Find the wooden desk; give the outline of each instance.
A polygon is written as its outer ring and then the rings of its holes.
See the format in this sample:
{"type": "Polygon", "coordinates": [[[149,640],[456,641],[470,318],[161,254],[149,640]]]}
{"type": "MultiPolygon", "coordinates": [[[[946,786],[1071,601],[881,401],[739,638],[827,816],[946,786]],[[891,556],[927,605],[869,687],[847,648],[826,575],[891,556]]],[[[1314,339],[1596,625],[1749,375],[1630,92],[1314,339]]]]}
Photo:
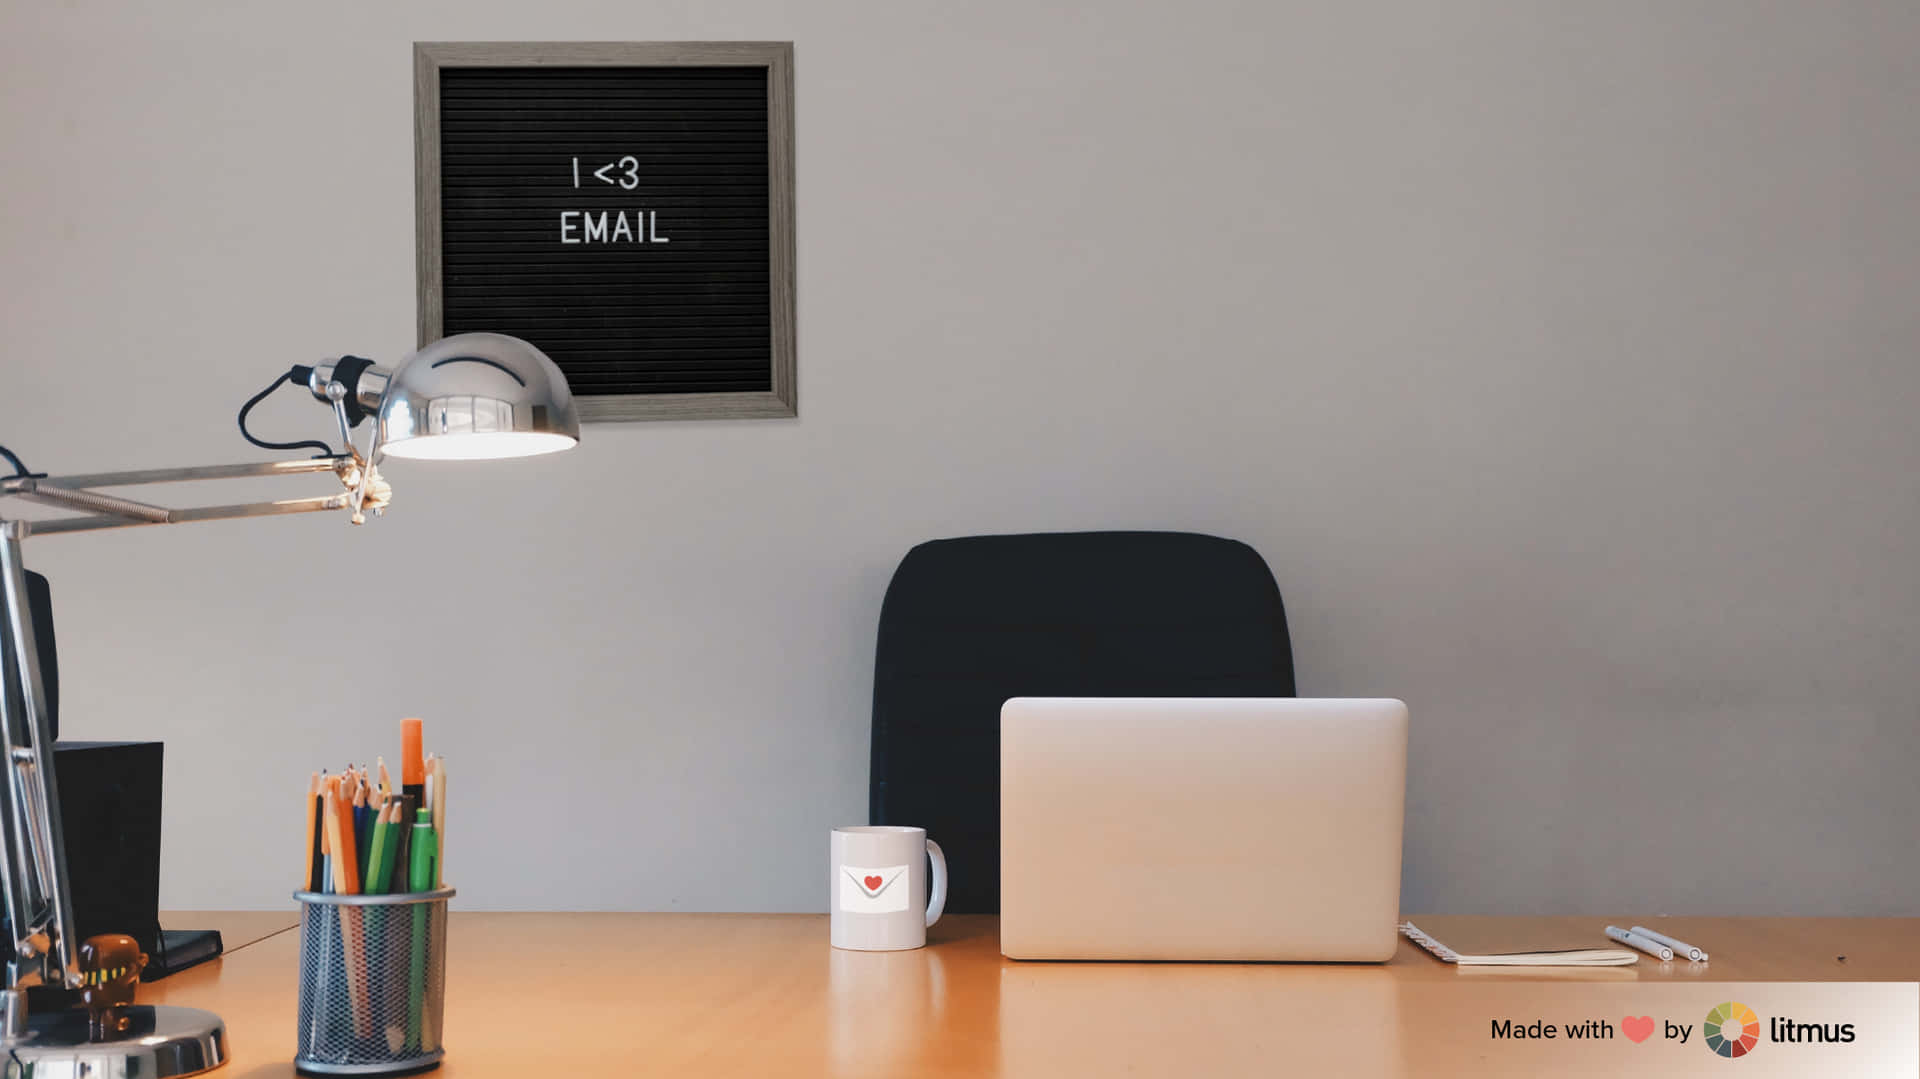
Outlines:
{"type": "MultiPolygon", "coordinates": [[[[895,953],[851,953],[829,948],[824,915],[455,913],[450,932],[445,1076],[627,1075],[848,1076],[1273,1075],[1284,1065],[1310,1073],[1431,1075],[1439,999],[1460,999],[1463,983],[1479,995],[1468,1010],[1580,989],[1551,982],[1692,983],[1705,1008],[1720,999],[1704,982],[1913,980],[1920,977],[1920,919],[1661,919],[1660,925],[1715,952],[1710,966],[1653,963],[1590,971],[1462,972],[1407,945],[1386,965],[1019,963],[1000,958],[994,917],[950,915],[931,931],[928,949],[895,953]]],[[[267,935],[215,962],[149,986],[142,999],[214,1009],[228,1022],[234,1059],[221,1075],[250,1079],[292,1075],[298,931],[267,935]]],[[[1586,934],[1610,919],[1511,919],[1530,928],[1556,923],[1586,934]]],[[[215,915],[184,915],[171,924],[218,925],[215,915]]],[[[293,924],[291,914],[255,925],[293,924]]]]}

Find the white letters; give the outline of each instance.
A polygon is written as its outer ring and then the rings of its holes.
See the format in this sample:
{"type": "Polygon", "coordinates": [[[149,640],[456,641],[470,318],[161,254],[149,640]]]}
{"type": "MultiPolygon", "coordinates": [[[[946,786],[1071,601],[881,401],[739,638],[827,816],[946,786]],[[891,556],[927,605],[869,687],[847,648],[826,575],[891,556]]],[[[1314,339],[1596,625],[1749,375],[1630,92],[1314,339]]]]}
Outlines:
{"type": "Polygon", "coordinates": [[[564,244],[599,243],[665,244],[671,242],[670,238],[661,234],[657,211],[636,210],[632,211],[593,211],[571,210],[560,212],[560,242],[564,244]]]}
{"type": "MultiPolygon", "coordinates": [[[[560,212],[560,244],[663,244],[671,242],[670,238],[661,234],[657,211],[637,209],[610,211],[569,210],[560,212]]],[[[615,160],[590,168],[592,177],[606,184],[632,191],[640,186],[640,163],[635,155],[623,155],[615,160]]],[[[575,189],[581,186],[581,158],[571,157],[572,182],[575,189]]]]}

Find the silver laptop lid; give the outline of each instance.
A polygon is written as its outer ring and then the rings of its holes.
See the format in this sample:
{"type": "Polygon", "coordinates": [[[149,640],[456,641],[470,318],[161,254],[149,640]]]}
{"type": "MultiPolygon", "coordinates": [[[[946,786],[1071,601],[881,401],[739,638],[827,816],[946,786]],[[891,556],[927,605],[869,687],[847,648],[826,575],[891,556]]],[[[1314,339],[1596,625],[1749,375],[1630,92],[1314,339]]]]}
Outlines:
{"type": "Polygon", "coordinates": [[[1407,706],[1395,699],[1218,698],[1212,699],[1014,698],[1003,706],[1001,728],[1001,947],[1013,958],[1385,961],[1397,946],[1407,727],[1407,706]]]}

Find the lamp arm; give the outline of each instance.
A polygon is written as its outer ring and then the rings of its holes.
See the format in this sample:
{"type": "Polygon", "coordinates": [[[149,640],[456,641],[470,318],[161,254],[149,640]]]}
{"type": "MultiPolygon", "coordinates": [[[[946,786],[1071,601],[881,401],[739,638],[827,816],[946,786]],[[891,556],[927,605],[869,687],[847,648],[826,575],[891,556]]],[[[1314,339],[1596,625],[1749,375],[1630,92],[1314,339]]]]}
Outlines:
{"type": "Polygon", "coordinates": [[[0,519],[0,647],[0,718],[4,727],[4,780],[0,780],[0,876],[14,958],[7,968],[4,994],[0,994],[0,1041],[23,1035],[26,1011],[21,990],[41,983],[76,987],[74,927],[49,716],[27,599],[21,543],[31,535],[349,509],[384,508],[387,487],[356,452],[345,455],[305,460],[83,474],[53,477],[28,475],[0,479],[0,499],[13,498],[78,511],[77,516],[43,520],[0,519]],[[215,506],[171,508],[95,489],[200,481],[332,472],[345,489],[329,496],[215,506]],[[379,494],[369,502],[370,487],[379,494]]]}
{"type": "MultiPolygon", "coordinates": [[[[364,456],[353,448],[350,429],[376,412],[393,374],[363,357],[345,356],[309,367],[295,366],[287,377],[333,407],[347,453],[310,459],[237,465],[141,470],[56,477],[22,475],[0,481],[0,500],[9,496],[80,511],[86,515],[52,520],[3,522],[10,528],[19,528],[22,536],[152,525],[351,509],[353,524],[364,523],[364,510],[383,512],[391,491],[377,473],[380,425],[374,423],[364,456]],[[326,497],[173,509],[102,493],[91,488],[298,474],[332,470],[346,488],[342,493],[326,497]]],[[[246,412],[264,393],[241,410],[241,433],[254,442],[245,425],[246,412]]]]}
{"type": "Polygon", "coordinates": [[[16,477],[0,480],[0,499],[10,497],[82,511],[83,516],[43,520],[9,520],[3,527],[19,530],[22,536],[129,527],[337,510],[356,506],[356,489],[364,486],[362,461],[354,455],[301,460],[84,474],[55,477],[16,477]],[[93,488],[304,474],[333,471],[346,489],[332,496],[202,507],[170,508],[102,493],[93,488]]]}
{"type": "Polygon", "coordinates": [[[73,922],[49,716],[32,621],[27,612],[25,572],[21,556],[22,530],[0,522],[0,593],[4,593],[5,620],[0,625],[7,646],[0,668],[0,713],[5,720],[6,796],[0,812],[6,850],[4,865],[5,901],[14,956],[7,969],[6,1037],[16,1037],[15,1025],[25,1024],[24,998],[15,995],[19,989],[38,984],[79,985],[73,958],[73,922]]]}

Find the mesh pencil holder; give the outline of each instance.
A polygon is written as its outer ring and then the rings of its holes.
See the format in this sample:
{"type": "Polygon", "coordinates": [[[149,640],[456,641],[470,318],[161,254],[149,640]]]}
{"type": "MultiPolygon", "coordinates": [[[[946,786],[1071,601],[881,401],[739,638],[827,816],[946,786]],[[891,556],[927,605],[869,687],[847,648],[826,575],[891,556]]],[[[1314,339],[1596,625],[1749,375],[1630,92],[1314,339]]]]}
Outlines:
{"type": "Polygon", "coordinates": [[[446,927],[452,887],[433,891],[382,895],[293,893],[302,906],[296,1068],[303,1073],[330,1075],[392,1075],[433,1068],[445,1054],[441,1039],[444,1012],[446,927]]]}

